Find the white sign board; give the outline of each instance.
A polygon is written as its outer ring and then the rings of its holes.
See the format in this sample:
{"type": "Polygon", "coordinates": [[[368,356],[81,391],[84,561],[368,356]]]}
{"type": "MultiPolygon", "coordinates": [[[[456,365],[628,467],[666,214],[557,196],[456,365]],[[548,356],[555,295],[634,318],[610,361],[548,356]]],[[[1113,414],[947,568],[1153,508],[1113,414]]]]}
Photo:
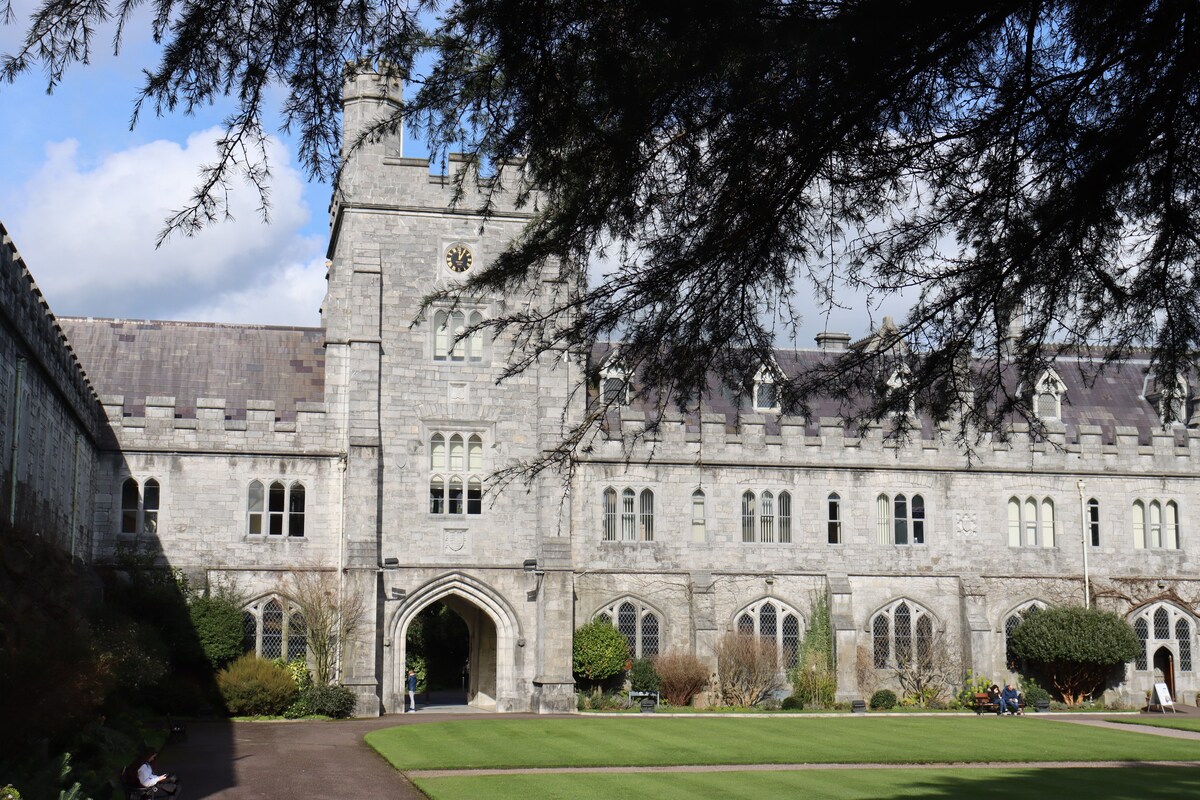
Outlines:
{"type": "Polygon", "coordinates": [[[1155,695],[1157,700],[1157,704],[1164,710],[1168,707],[1175,711],[1167,684],[1163,682],[1159,682],[1154,684],[1155,695]]]}

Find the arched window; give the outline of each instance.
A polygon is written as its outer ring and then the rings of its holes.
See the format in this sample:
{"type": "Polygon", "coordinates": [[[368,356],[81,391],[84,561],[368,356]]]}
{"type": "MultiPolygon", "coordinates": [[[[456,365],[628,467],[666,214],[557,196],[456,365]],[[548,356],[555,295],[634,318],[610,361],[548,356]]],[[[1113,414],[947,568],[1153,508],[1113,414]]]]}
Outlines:
{"type": "Polygon", "coordinates": [[[437,311],[434,316],[434,361],[444,361],[448,358],[450,337],[449,330],[449,314],[445,311],[437,311]]]}
{"type": "Polygon", "coordinates": [[[654,499],[653,492],[649,489],[643,489],[640,494],[639,511],[641,540],[649,542],[654,540],[654,499]]]}
{"type": "Polygon", "coordinates": [[[1146,500],[1138,499],[1132,503],[1132,526],[1135,549],[1155,548],[1178,549],[1180,545],[1178,506],[1174,500],[1164,502],[1157,499],[1146,500]]]}
{"type": "Polygon", "coordinates": [[[827,501],[827,535],[829,544],[840,544],[842,540],[840,504],[840,497],[838,493],[834,492],[829,495],[827,501]]]}
{"type": "Polygon", "coordinates": [[[243,647],[246,652],[253,652],[266,659],[282,658],[293,659],[307,657],[307,627],[302,614],[297,607],[281,597],[268,597],[258,600],[243,610],[243,647]]]}
{"type": "Polygon", "coordinates": [[[148,478],[139,486],[138,480],[129,476],[121,483],[119,529],[121,534],[157,534],[159,519],[160,489],[159,482],[154,478],[148,478]]]}
{"type": "Polygon", "coordinates": [[[264,532],[265,496],[263,483],[255,479],[249,484],[248,499],[248,525],[247,530],[249,534],[260,534],[264,532]]]}
{"type": "Polygon", "coordinates": [[[281,536],[284,532],[284,516],[286,505],[286,489],[283,483],[275,480],[270,486],[268,492],[268,534],[272,536],[281,536]]]}
{"type": "Polygon", "coordinates": [[[450,360],[454,362],[462,362],[465,357],[466,342],[464,337],[465,331],[465,314],[461,311],[453,311],[450,316],[450,360]]]}
{"type": "Polygon", "coordinates": [[[615,541],[617,537],[617,492],[613,487],[607,487],[603,493],[603,539],[606,541],[615,541]]]}
{"type": "Polygon", "coordinates": [[[1034,385],[1033,392],[1035,415],[1042,419],[1061,419],[1061,400],[1066,388],[1054,369],[1045,370],[1034,385]]]}
{"type": "Polygon", "coordinates": [[[602,366],[600,372],[600,386],[603,403],[608,406],[627,406],[630,402],[630,376],[628,368],[618,354],[614,352],[608,358],[602,366]]]}
{"type": "Polygon", "coordinates": [[[630,659],[654,656],[661,652],[662,630],[662,621],[658,613],[635,598],[623,598],[600,610],[594,615],[594,619],[614,625],[627,641],[630,659]]]}
{"type": "Polygon", "coordinates": [[[636,494],[632,488],[625,488],[622,493],[622,541],[632,541],[636,540],[636,524],[635,501],[636,494]]]}
{"type": "Polygon", "coordinates": [[[480,435],[437,431],[429,436],[430,492],[430,502],[429,509],[431,514],[480,515],[482,511],[483,477],[483,440],[480,435]]]}
{"type": "Polygon", "coordinates": [[[1031,614],[1045,608],[1046,604],[1039,600],[1032,600],[1012,610],[1006,617],[1004,623],[1005,662],[1009,669],[1018,669],[1018,660],[1011,649],[1011,636],[1016,627],[1031,614]]]}
{"type": "Polygon", "coordinates": [[[776,371],[765,365],[757,371],[753,385],[753,407],[755,411],[764,412],[773,412],[779,410],[779,400],[776,382],[776,371]]]}
{"type": "Polygon", "coordinates": [[[792,537],[791,494],[786,491],[774,492],[768,489],[756,494],[753,490],[746,490],[742,496],[742,540],[746,543],[791,543],[792,537]]]}
{"type": "Polygon", "coordinates": [[[1098,500],[1094,498],[1087,500],[1087,522],[1091,547],[1100,547],[1100,509],[1098,500]]]}
{"type": "Polygon", "coordinates": [[[1031,497],[1024,498],[1012,497],[1008,501],[1008,545],[1014,547],[1020,546],[1035,547],[1053,547],[1055,540],[1054,504],[1052,499],[1031,497]]]}
{"type": "Polygon", "coordinates": [[[924,608],[910,600],[902,600],[892,602],[872,616],[868,629],[872,635],[874,666],[879,669],[911,666],[914,660],[922,666],[931,663],[936,645],[933,616],[924,608]]]}
{"type": "Polygon", "coordinates": [[[1185,610],[1169,602],[1158,602],[1133,612],[1132,626],[1137,637],[1143,646],[1135,661],[1135,669],[1143,671],[1153,669],[1154,653],[1164,646],[1175,653],[1179,671],[1190,672],[1194,669],[1193,660],[1195,627],[1192,615],[1185,610]]]}
{"type": "Polygon", "coordinates": [[[878,539],[880,544],[910,545],[923,545],[926,540],[926,508],[922,494],[912,495],[911,499],[904,494],[898,494],[891,498],[886,494],[880,494],[877,500],[878,530],[878,539]]]}
{"type": "Polygon", "coordinates": [[[289,497],[288,506],[289,510],[288,527],[288,535],[292,537],[304,537],[305,493],[304,485],[294,482],[289,488],[289,497]]]}
{"type": "Polygon", "coordinates": [[[734,616],[735,628],[739,634],[759,636],[774,643],[779,669],[793,669],[797,665],[798,644],[803,631],[802,618],[796,610],[779,600],[771,598],[760,600],[744,608],[734,616]]]}
{"type": "Polygon", "coordinates": [[[704,492],[700,489],[696,489],[692,494],[692,512],[691,516],[692,542],[705,542],[707,537],[706,534],[706,500],[704,492]]]}
{"type": "Polygon", "coordinates": [[[484,344],[482,324],[483,320],[482,314],[477,311],[470,313],[469,324],[471,331],[467,339],[467,344],[468,360],[471,362],[479,362],[483,360],[483,348],[484,344]]]}

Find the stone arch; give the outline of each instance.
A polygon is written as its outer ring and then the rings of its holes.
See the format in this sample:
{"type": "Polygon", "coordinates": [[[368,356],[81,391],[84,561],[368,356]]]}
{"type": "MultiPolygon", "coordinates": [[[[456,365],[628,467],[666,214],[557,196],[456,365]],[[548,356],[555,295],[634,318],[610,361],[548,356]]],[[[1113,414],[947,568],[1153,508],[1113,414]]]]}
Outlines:
{"type": "Polygon", "coordinates": [[[748,632],[771,639],[775,641],[780,665],[784,669],[795,667],[800,643],[807,631],[807,618],[795,605],[773,595],[763,595],[737,609],[730,618],[727,631],[748,632]],[[763,609],[769,603],[772,608],[772,628],[764,631],[763,609]]]}
{"type": "Polygon", "coordinates": [[[667,636],[668,624],[666,616],[660,608],[633,593],[624,593],[616,596],[594,609],[585,621],[597,620],[604,617],[625,636],[630,643],[630,658],[657,655],[663,651],[667,636]],[[633,630],[623,630],[619,616],[619,610],[626,602],[634,607],[633,630]],[[646,628],[647,622],[653,622],[653,630],[646,628]],[[649,645],[652,636],[654,645],[649,645]],[[653,616],[653,620],[646,619],[653,616]]]}
{"type": "Polygon", "coordinates": [[[386,658],[383,702],[385,711],[395,713],[404,710],[403,683],[406,654],[406,637],[409,624],[426,607],[439,600],[457,600],[461,607],[453,609],[462,616],[463,609],[475,609],[483,618],[474,620],[464,617],[472,638],[472,660],[477,666],[472,672],[468,696],[470,705],[500,711],[523,710],[528,704],[518,696],[516,682],[520,665],[520,649],[525,644],[516,612],[500,593],[484,582],[464,573],[454,572],[436,578],[419,587],[391,612],[384,628],[388,632],[385,646],[390,646],[390,658],[386,658]]]}
{"type": "Polygon", "coordinates": [[[994,630],[998,633],[1005,634],[1007,621],[1013,614],[1017,614],[1035,606],[1041,609],[1046,609],[1050,607],[1050,603],[1034,596],[1030,596],[1010,606],[999,615],[994,626],[994,630]]]}
{"type": "Polygon", "coordinates": [[[930,617],[934,625],[934,632],[945,632],[947,628],[937,613],[933,611],[929,605],[916,600],[906,595],[891,598],[873,609],[866,616],[862,628],[863,632],[870,632],[873,619],[882,612],[889,612],[901,603],[907,603],[910,609],[920,609],[921,613],[930,617]]]}

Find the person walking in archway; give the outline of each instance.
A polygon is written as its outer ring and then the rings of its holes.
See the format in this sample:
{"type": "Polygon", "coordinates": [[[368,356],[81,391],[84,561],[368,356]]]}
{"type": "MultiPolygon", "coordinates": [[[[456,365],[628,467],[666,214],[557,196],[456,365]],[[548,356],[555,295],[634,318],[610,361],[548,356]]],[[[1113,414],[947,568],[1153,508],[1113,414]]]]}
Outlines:
{"type": "Polygon", "coordinates": [[[417,678],[414,670],[409,668],[406,683],[406,687],[408,696],[409,706],[406,710],[406,713],[412,713],[416,711],[416,707],[415,694],[417,686],[417,678]]]}

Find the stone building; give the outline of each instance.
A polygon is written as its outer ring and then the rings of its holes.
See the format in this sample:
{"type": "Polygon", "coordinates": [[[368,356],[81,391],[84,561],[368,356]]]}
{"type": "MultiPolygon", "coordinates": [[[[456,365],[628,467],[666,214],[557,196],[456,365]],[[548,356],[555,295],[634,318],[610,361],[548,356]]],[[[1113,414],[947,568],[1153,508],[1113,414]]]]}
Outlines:
{"type": "MultiPolygon", "coordinates": [[[[565,287],[551,268],[520,297],[470,297],[421,311],[421,298],[493,259],[529,219],[531,206],[499,205],[485,222],[470,197],[455,205],[453,179],[430,175],[427,161],[403,158],[398,135],[355,152],[331,208],[328,280],[321,327],[312,329],[71,318],[54,321],[6,240],[3,359],[4,441],[30,442],[3,465],[4,490],[36,484],[38,503],[27,507],[84,557],[106,560],[121,546],[148,547],[201,583],[235,582],[247,599],[248,644],[271,655],[304,650],[303,628],[280,585],[296,569],[324,570],[368,604],[368,625],[344,651],[342,681],[356,690],[361,714],[400,711],[407,628],[420,611],[441,600],[464,619],[470,636],[470,702],[503,711],[574,709],[571,630],[598,617],[618,626],[638,656],[685,649],[709,660],[724,631],[749,631],[774,641],[784,664],[794,659],[817,597],[828,598],[834,627],[840,699],[852,699],[892,680],[895,662],[937,649],[998,680],[1010,676],[1005,637],[1028,606],[1083,602],[1085,563],[1094,602],[1127,616],[1146,646],[1113,694],[1133,703],[1158,679],[1191,702],[1200,686],[1195,666],[1198,534],[1188,525],[1200,502],[1194,459],[1200,458],[1200,434],[1186,424],[1163,424],[1162,396],[1136,356],[1092,384],[1068,358],[1024,391],[1046,425],[1044,437],[1021,428],[969,459],[931,427],[900,448],[877,427],[857,436],[831,413],[808,420],[779,415],[767,370],[742,399],[717,396],[695,414],[669,416],[648,443],[628,446],[648,416],[636,403],[620,403],[598,442],[564,471],[491,492],[491,473],[551,448],[588,399],[572,393],[587,366],[574,357],[544,357],[513,378],[498,382],[515,341],[458,333],[517,304],[537,307],[565,287]],[[33,413],[25,397],[48,397],[33,413]]],[[[395,102],[396,88],[365,75],[346,85],[347,141],[395,102]]],[[[618,350],[602,346],[589,356],[602,382],[592,392],[625,392],[618,350]]],[[[813,349],[778,353],[782,371],[850,345],[848,336],[830,334],[813,349]]],[[[506,163],[496,181],[522,167],[506,163]]]]}

